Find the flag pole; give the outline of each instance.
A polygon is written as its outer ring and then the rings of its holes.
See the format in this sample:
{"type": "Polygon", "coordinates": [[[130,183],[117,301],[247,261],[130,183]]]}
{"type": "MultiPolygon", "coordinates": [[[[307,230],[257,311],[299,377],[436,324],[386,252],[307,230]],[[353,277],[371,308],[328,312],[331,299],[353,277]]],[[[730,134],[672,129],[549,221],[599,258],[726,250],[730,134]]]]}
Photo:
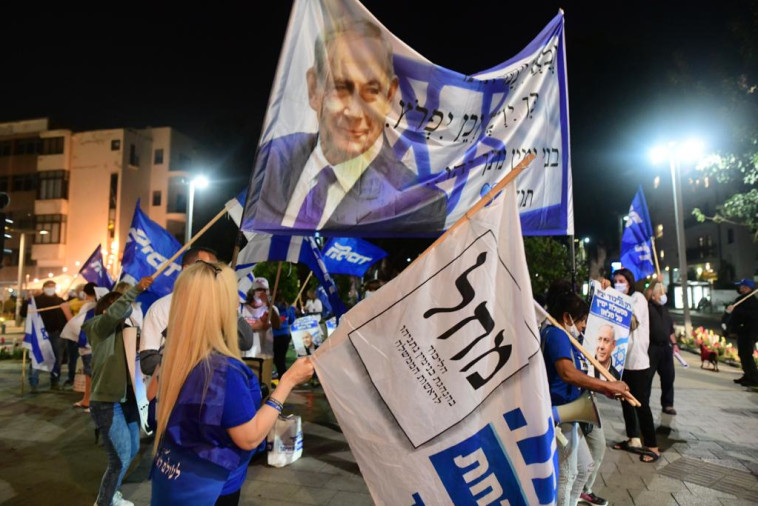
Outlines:
{"type": "Polygon", "coordinates": [[[201,236],[215,223],[228,212],[226,205],[217,215],[213,218],[184,245],[169,259],[162,264],[151,277],[154,279],[161,273],[189,248],[201,236]]]}
{"type": "Polygon", "coordinates": [[[277,271],[273,290],[272,295],[270,302],[271,305],[275,304],[274,303],[278,288],[283,261],[280,260],[278,263],[277,271]]]}
{"type": "Polygon", "coordinates": [[[657,251],[655,243],[655,238],[651,236],[651,241],[656,271],[656,275],[657,280],[662,282],[661,274],[658,260],[657,255],[657,251]]]}
{"type": "Polygon", "coordinates": [[[754,290],[746,297],[734,304],[733,305],[732,310],[742,303],[749,299],[753,296],[758,293],[758,288],[757,288],[754,290]]]}
{"type": "MultiPolygon", "coordinates": [[[[293,304],[299,300],[300,299],[303,292],[307,286],[308,282],[314,273],[311,270],[308,275],[294,301],[293,304]]],[[[302,302],[301,300],[301,304],[302,306],[302,302]]]]}
{"type": "Polygon", "coordinates": [[[471,218],[477,212],[487,205],[510,183],[524,170],[525,170],[536,156],[533,152],[527,156],[485,195],[473,206],[457,221],[451,226],[433,243],[409,265],[412,265],[426,255],[447,238],[448,235],[471,218]]]}

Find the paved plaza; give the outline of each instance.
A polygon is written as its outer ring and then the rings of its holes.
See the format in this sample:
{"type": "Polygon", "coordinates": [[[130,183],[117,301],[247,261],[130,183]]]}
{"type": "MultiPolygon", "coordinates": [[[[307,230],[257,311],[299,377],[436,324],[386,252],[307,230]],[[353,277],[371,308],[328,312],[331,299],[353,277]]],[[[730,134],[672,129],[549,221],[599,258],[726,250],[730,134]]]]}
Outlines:
{"type": "MultiPolygon", "coordinates": [[[[617,505],[737,505],[758,503],[758,393],[737,386],[731,381],[740,374],[737,369],[726,366],[718,373],[700,369],[698,357],[687,353],[690,368],[676,367],[676,416],[661,415],[659,403],[660,390],[655,385],[651,400],[663,453],[662,459],[654,464],[640,463],[636,455],[608,448],[594,492],[617,505]]],[[[95,445],[93,427],[89,416],[71,406],[81,395],[72,391],[50,392],[43,378],[40,394],[19,393],[20,361],[0,361],[0,503],[12,505],[88,505],[93,503],[106,460],[104,449],[95,445]]],[[[268,467],[264,458],[252,462],[242,493],[241,505],[335,505],[356,506],[373,503],[359,469],[320,388],[306,387],[294,392],[288,403],[289,410],[302,415],[304,423],[304,456],[291,466],[280,469],[268,467]]],[[[123,487],[124,496],[138,505],[149,505],[150,442],[145,441],[138,461],[129,472],[123,487]]],[[[619,404],[604,398],[599,403],[609,444],[624,438],[624,427],[619,404]]]]}

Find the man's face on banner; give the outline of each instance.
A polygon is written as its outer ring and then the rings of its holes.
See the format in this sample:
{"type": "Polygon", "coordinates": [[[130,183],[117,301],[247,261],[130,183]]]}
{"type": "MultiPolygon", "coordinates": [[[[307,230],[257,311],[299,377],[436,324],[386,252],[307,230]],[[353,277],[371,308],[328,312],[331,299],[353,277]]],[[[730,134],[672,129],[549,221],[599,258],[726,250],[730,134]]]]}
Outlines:
{"type": "Polygon", "coordinates": [[[346,32],[327,42],[326,49],[328,75],[319,78],[313,68],[308,71],[309,103],[319,116],[319,134],[325,156],[331,164],[337,164],[354,158],[368,150],[381,134],[393,97],[398,85],[396,77],[388,75],[386,50],[379,39],[363,36],[356,33],[346,32]]]}
{"type": "Polygon", "coordinates": [[[611,327],[607,326],[602,326],[599,332],[596,351],[596,357],[602,364],[606,364],[610,363],[611,354],[615,348],[616,343],[615,340],[614,333],[611,327]]]}

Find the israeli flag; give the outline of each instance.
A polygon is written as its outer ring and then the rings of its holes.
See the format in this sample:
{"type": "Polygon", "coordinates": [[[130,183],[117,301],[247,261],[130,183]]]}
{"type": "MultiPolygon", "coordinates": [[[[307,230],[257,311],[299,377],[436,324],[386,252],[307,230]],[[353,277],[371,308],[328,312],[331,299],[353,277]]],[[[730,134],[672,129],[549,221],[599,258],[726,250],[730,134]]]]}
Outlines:
{"type": "Polygon", "coordinates": [[[30,354],[32,359],[32,368],[49,372],[51,372],[55,364],[55,355],[42,319],[40,313],[37,311],[35,299],[31,297],[28,308],[28,315],[26,319],[24,340],[22,346],[30,350],[30,354]]]}
{"type": "Polygon", "coordinates": [[[243,276],[238,278],[238,295],[241,303],[245,303],[247,293],[252,286],[255,277],[252,272],[249,272],[243,276]]]}
{"type": "Polygon", "coordinates": [[[620,260],[623,266],[631,271],[637,281],[655,272],[652,243],[653,232],[645,197],[641,186],[640,186],[631,204],[621,242],[621,256],[620,260]]]}
{"type": "Polygon", "coordinates": [[[328,271],[334,274],[342,274],[351,275],[362,277],[370,266],[379,260],[387,256],[387,252],[367,241],[357,238],[331,238],[326,244],[323,249],[324,261],[328,271]]]}
{"type": "Polygon", "coordinates": [[[100,287],[106,287],[109,291],[113,288],[114,283],[103,263],[103,259],[101,247],[99,243],[97,247],[82,267],[79,273],[86,281],[93,283],[100,287]]]}
{"type": "MultiPolygon", "coordinates": [[[[138,199],[123,254],[122,267],[125,280],[134,283],[147,276],[152,276],[163,263],[177,252],[181,247],[178,241],[165,229],[151,220],[140,210],[140,202],[138,199]]],[[[166,268],[155,280],[148,290],[138,297],[145,312],[151,303],[167,294],[172,292],[175,281],[181,270],[181,256],[166,268]]]]}

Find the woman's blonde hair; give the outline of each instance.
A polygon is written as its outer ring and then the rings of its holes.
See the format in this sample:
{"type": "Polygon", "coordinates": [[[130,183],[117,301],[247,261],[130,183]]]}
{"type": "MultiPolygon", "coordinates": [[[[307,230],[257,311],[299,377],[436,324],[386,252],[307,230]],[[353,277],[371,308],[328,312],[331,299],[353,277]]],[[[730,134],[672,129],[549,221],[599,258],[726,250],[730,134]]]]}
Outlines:
{"type": "MultiPolygon", "coordinates": [[[[205,366],[210,374],[210,364],[206,359],[213,352],[240,359],[237,331],[237,321],[236,310],[238,303],[236,278],[232,270],[221,263],[208,263],[199,261],[183,270],[175,284],[171,304],[165,346],[160,371],[156,417],[157,423],[154,451],[158,448],[181,389],[190,373],[197,365],[206,360],[205,366]]],[[[206,373],[206,379],[210,380],[211,375],[206,373]]]]}

